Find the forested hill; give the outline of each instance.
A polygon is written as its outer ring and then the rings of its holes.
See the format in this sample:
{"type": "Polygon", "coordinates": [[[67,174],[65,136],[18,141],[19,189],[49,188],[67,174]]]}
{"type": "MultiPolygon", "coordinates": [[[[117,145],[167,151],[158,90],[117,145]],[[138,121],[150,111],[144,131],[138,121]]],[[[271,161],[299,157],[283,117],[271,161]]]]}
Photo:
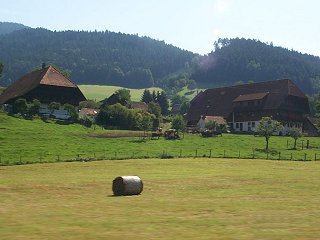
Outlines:
{"type": "Polygon", "coordinates": [[[5,22],[0,22],[0,35],[5,34],[6,34],[19,30],[23,29],[28,28],[28,27],[22,24],[17,23],[5,22]]]}
{"type": "Polygon", "coordinates": [[[217,86],[223,86],[236,84],[240,83],[255,82],[278,79],[288,78],[292,80],[305,92],[310,94],[320,91],[320,58],[279,47],[274,47],[272,43],[268,44],[255,40],[241,39],[237,38],[235,39],[219,39],[215,44],[215,50],[202,58],[198,67],[192,76],[197,83],[208,87],[217,86]]]}
{"type": "Polygon", "coordinates": [[[0,85],[8,85],[26,73],[41,65],[43,62],[52,64],[70,72],[72,80],[79,84],[115,85],[136,88],[140,88],[153,86],[155,82],[172,73],[184,68],[192,59],[195,55],[191,52],[186,51],[168,44],[162,41],[158,41],[147,37],[104,31],[106,32],[69,31],[55,32],[39,28],[35,29],[29,28],[13,32],[9,34],[0,35],[0,62],[4,64],[3,76],[0,82],[0,85]]]}
{"type": "Polygon", "coordinates": [[[45,63],[54,65],[69,72],[72,80],[79,84],[114,85],[133,88],[143,88],[153,86],[160,86],[173,93],[180,91],[186,85],[195,87],[196,84],[203,88],[232,85],[242,83],[263,81],[287,78],[291,79],[305,92],[309,94],[320,92],[320,58],[264,43],[257,40],[243,39],[219,39],[213,46],[215,50],[207,55],[201,56],[154,39],[127,34],[111,32],[65,31],[58,32],[40,28],[35,29],[27,27],[21,24],[0,23],[0,61],[4,66],[0,85],[7,86],[20,77],[45,63]]]}

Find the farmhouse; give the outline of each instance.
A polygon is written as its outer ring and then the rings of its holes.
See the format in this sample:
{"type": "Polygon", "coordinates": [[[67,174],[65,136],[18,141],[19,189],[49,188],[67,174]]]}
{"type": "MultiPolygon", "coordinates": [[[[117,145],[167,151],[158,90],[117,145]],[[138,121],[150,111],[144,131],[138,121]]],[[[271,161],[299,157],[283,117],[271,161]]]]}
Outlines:
{"type": "Polygon", "coordinates": [[[257,131],[257,127],[259,120],[263,117],[272,117],[283,124],[284,130],[278,134],[286,134],[288,130],[294,127],[309,131],[312,127],[306,116],[310,113],[308,100],[304,93],[288,78],[283,80],[278,80],[256,83],[209,89],[199,93],[191,102],[190,108],[187,114],[187,118],[188,124],[194,126],[198,123],[201,116],[221,116],[226,120],[232,130],[236,132],[253,132],[257,131]]]}
{"type": "Polygon", "coordinates": [[[0,104],[11,104],[19,98],[25,98],[29,103],[34,99],[38,100],[42,103],[59,102],[57,103],[63,104],[68,103],[74,105],[78,105],[80,101],[84,101],[86,99],[76,84],[75,84],[61,74],[58,70],[51,66],[43,67],[42,69],[34,71],[23,76],[7,88],[0,96],[0,104]]]}

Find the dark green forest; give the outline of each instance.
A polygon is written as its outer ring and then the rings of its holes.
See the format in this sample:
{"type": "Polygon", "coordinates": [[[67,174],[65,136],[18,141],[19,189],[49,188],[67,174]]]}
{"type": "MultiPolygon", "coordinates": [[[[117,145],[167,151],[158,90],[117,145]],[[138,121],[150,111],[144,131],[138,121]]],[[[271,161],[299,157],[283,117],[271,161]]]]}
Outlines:
{"type": "Polygon", "coordinates": [[[44,29],[30,29],[24,29],[0,36],[0,62],[4,64],[3,76],[1,81],[1,85],[8,85],[23,75],[39,66],[43,63],[55,65],[71,73],[72,80],[79,84],[115,85],[134,88],[142,88],[154,86],[162,79],[172,73],[185,68],[194,56],[194,54],[176,47],[169,45],[162,41],[158,41],[147,37],[140,37],[136,35],[117,33],[107,31],[103,32],[69,31],[55,32],[44,29]]]}
{"type": "Polygon", "coordinates": [[[42,63],[52,64],[69,73],[73,81],[78,84],[114,85],[133,88],[144,88],[154,86],[162,87],[171,95],[179,91],[186,85],[191,89],[197,87],[206,88],[287,78],[293,80],[305,93],[310,94],[318,93],[320,89],[320,57],[300,53],[296,51],[274,46],[270,43],[264,43],[258,40],[245,39],[241,38],[213,40],[212,52],[204,56],[196,54],[148,37],[107,31],[102,32],[74,31],[52,31],[40,28],[35,29],[19,24],[0,23],[0,63],[4,65],[0,85],[7,86],[20,77],[36,68],[41,67],[42,63]]]}
{"type": "Polygon", "coordinates": [[[320,90],[320,58],[315,56],[300,53],[296,51],[274,46],[272,43],[267,44],[257,40],[245,39],[235,38],[237,39],[220,39],[214,43],[215,50],[206,56],[202,57],[200,62],[192,77],[199,85],[212,87],[215,86],[222,86],[252,82],[256,82],[279,79],[292,79],[304,92],[309,94],[316,93],[320,90]]]}

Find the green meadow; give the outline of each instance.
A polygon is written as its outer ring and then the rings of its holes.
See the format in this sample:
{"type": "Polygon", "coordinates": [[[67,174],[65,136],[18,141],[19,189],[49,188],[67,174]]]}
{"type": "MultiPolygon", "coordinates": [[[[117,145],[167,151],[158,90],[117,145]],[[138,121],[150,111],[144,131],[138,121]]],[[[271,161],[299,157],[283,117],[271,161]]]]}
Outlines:
{"type": "MultiPolygon", "coordinates": [[[[114,92],[124,87],[113,86],[109,86],[91,85],[80,85],[78,86],[83,93],[87,99],[91,99],[93,100],[100,101],[106,98],[111,96],[114,92]]],[[[126,89],[130,90],[131,96],[131,100],[136,101],[140,101],[142,96],[143,92],[146,89],[132,89],[128,88],[126,89]]],[[[146,88],[148,89],[152,92],[153,91],[160,91],[163,89],[154,87],[155,88],[146,88]]]]}
{"type": "Polygon", "coordinates": [[[14,166],[0,166],[0,239],[22,239],[47,240],[66,239],[70,240],[103,239],[234,239],[241,240],[272,239],[277,240],[319,239],[320,221],[320,197],[319,193],[320,177],[320,161],[281,161],[193,158],[180,158],[178,159],[144,159],[84,162],[37,164],[14,166]],[[123,175],[138,175],[144,181],[144,190],[140,196],[113,197],[111,189],[113,178],[123,175]]]}
{"type": "Polygon", "coordinates": [[[206,89],[201,89],[201,88],[190,90],[186,87],[184,87],[179,93],[178,91],[178,95],[183,96],[185,96],[190,102],[200,91],[204,91],[206,89]]]}
{"type": "Polygon", "coordinates": [[[8,116],[4,113],[0,113],[0,165],[6,165],[45,162],[72,161],[80,161],[110,159],[147,158],[199,157],[240,158],[272,159],[276,160],[280,159],[285,160],[320,160],[320,138],[306,137],[298,140],[298,150],[292,150],[293,144],[293,140],[288,137],[271,137],[270,142],[270,153],[264,152],[265,142],[264,137],[256,137],[252,135],[222,134],[224,135],[210,138],[204,138],[197,134],[189,134],[181,135],[181,139],[177,140],[168,140],[161,138],[158,140],[153,140],[149,138],[141,139],[142,132],[111,130],[105,130],[98,127],[94,128],[86,128],[78,124],[71,124],[67,125],[63,123],[50,120],[46,123],[40,119],[29,120],[8,116]],[[128,136],[134,134],[130,137],[115,137],[123,134],[128,136]],[[306,148],[309,141],[309,149],[306,148]]]}

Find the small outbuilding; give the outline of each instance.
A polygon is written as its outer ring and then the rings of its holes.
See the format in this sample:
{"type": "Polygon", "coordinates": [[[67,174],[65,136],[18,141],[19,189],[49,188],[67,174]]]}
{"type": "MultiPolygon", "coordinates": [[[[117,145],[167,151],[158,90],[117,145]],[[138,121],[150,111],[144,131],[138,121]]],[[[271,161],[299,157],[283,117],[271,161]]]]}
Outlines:
{"type": "Polygon", "coordinates": [[[201,130],[205,130],[206,128],[206,124],[211,121],[215,122],[220,125],[222,124],[226,125],[227,123],[225,119],[221,116],[208,116],[202,115],[204,116],[201,116],[197,124],[197,127],[201,130]]]}

